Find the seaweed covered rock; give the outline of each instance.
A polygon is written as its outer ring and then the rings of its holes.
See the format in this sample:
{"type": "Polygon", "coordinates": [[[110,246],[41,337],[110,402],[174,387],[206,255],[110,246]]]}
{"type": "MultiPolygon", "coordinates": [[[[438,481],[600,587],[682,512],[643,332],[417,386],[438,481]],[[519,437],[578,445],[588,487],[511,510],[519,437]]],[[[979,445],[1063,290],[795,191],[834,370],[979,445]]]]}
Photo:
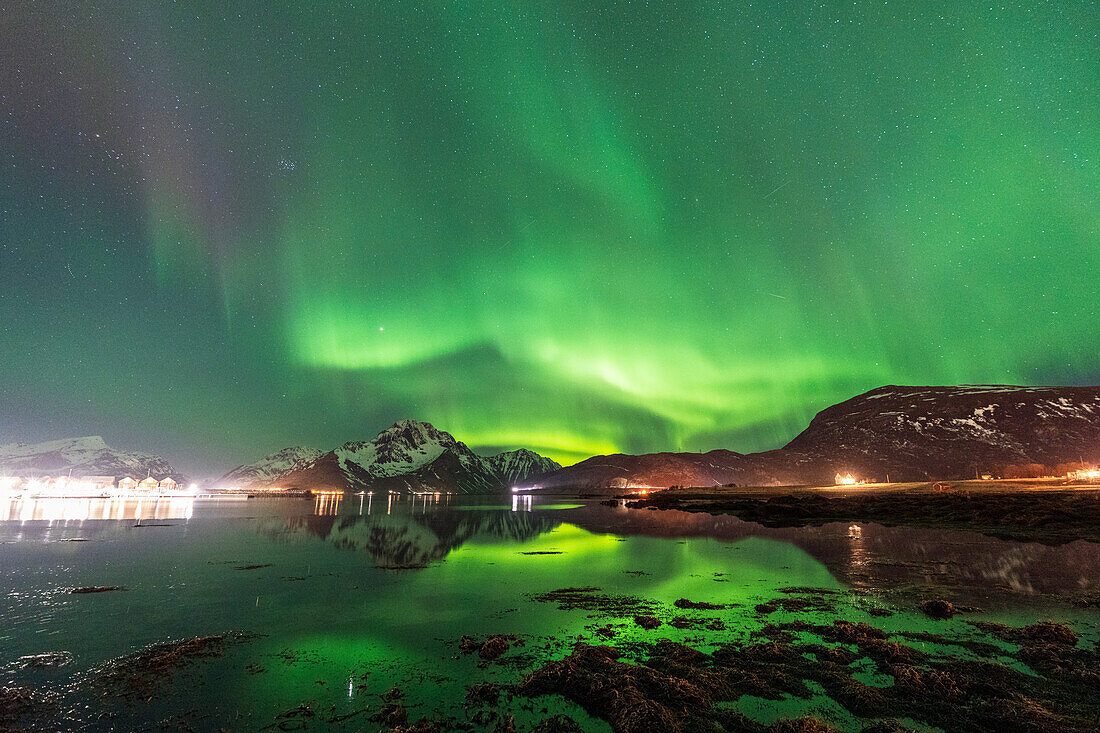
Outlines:
{"type": "Polygon", "coordinates": [[[550,717],[538,723],[532,728],[531,733],[584,733],[583,729],[578,723],[568,716],[558,714],[550,717]]]}
{"type": "Polygon", "coordinates": [[[177,671],[201,659],[221,656],[229,644],[248,640],[249,636],[237,632],[219,635],[205,636],[150,645],[137,652],[117,658],[92,671],[89,676],[90,685],[104,695],[126,698],[145,698],[164,688],[170,682],[177,671]]]}
{"type": "Polygon", "coordinates": [[[837,729],[832,726],[813,717],[801,717],[801,718],[790,720],[781,720],[768,727],[768,733],[840,733],[837,729]]]}
{"type": "Polygon", "coordinates": [[[499,684],[491,683],[480,683],[468,687],[465,698],[465,704],[468,706],[476,706],[481,705],[494,706],[498,705],[503,690],[499,684]]]}
{"type": "Polygon", "coordinates": [[[514,634],[496,634],[487,636],[482,641],[467,635],[462,636],[459,642],[459,649],[465,654],[471,654],[476,652],[483,661],[491,661],[497,659],[509,650],[512,645],[522,645],[522,641],[514,634]]]}
{"type": "Polygon", "coordinates": [[[707,690],[684,678],[663,673],[650,667],[634,665],[618,661],[619,654],[614,648],[578,643],[572,654],[562,660],[551,662],[527,675],[519,686],[520,694],[530,696],[557,694],[575,702],[592,715],[608,721],[617,733],[650,733],[656,730],[677,733],[707,718],[711,707],[711,698],[707,690]]]}
{"type": "Polygon", "coordinates": [[[961,606],[943,599],[925,600],[919,604],[919,609],[927,616],[933,619],[942,620],[949,619],[958,614],[980,612],[980,608],[969,606],[961,606]]]}
{"type": "Polygon", "coordinates": [[[719,610],[728,607],[723,604],[715,604],[707,602],[697,602],[684,598],[680,598],[673,603],[674,606],[681,609],[704,610],[719,610]]]}
{"type": "Polygon", "coordinates": [[[51,696],[28,687],[16,686],[0,686],[0,731],[48,730],[50,726],[44,724],[55,710],[56,702],[51,696]]]}
{"type": "Polygon", "coordinates": [[[1076,646],[1079,640],[1079,635],[1067,626],[1051,621],[1041,621],[1025,627],[1010,627],[1003,624],[988,622],[972,622],[972,625],[1005,641],[1016,643],[1024,646],[1040,644],[1049,644],[1069,646],[1076,646]]]}

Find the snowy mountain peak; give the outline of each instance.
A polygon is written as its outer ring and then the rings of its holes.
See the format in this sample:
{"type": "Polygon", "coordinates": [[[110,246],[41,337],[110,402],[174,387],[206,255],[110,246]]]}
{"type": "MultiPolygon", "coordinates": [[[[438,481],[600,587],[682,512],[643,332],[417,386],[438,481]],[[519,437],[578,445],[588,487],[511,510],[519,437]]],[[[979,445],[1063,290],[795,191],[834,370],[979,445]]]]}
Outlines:
{"type": "Polygon", "coordinates": [[[561,465],[526,448],[504,452],[485,459],[488,464],[506,485],[511,486],[519,485],[539,475],[560,469],[561,465]]]}
{"type": "Polygon", "coordinates": [[[177,473],[165,459],[153,454],[135,451],[124,451],[110,448],[101,436],[86,436],[30,444],[18,443],[0,446],[0,474],[19,476],[70,473],[74,475],[111,475],[141,478],[150,475],[158,478],[169,475],[178,481],[185,481],[187,477],[177,473]]]}
{"type": "Polygon", "coordinates": [[[434,444],[445,446],[452,446],[457,442],[451,434],[437,429],[430,423],[408,419],[399,421],[379,433],[372,442],[377,445],[393,442],[399,442],[408,447],[414,447],[419,445],[434,444]]]}
{"type": "Polygon", "coordinates": [[[313,448],[301,446],[293,446],[268,454],[255,463],[238,466],[223,476],[219,481],[220,485],[247,488],[258,488],[273,485],[278,477],[298,467],[314,461],[323,455],[323,451],[313,448]]]}
{"type": "Polygon", "coordinates": [[[348,442],[306,464],[300,464],[272,482],[284,487],[361,489],[368,488],[402,490],[443,490],[467,493],[491,493],[503,491],[504,485],[488,461],[475,454],[464,444],[445,431],[439,430],[429,423],[415,420],[401,420],[381,431],[372,440],[348,442]]]}
{"type": "Polygon", "coordinates": [[[107,444],[101,436],[86,436],[73,438],[60,439],[38,443],[15,443],[0,447],[0,457],[30,456],[50,453],[69,454],[100,451],[108,449],[107,444]]]}
{"type": "MultiPolygon", "coordinates": [[[[448,433],[437,429],[429,423],[413,420],[402,420],[381,431],[370,441],[347,443],[335,451],[336,457],[342,469],[350,475],[362,472],[374,477],[392,477],[414,471],[438,459],[445,453],[453,453],[460,464],[480,463],[480,459],[448,433]]],[[[484,466],[477,466],[477,470],[483,470],[484,466]]]]}

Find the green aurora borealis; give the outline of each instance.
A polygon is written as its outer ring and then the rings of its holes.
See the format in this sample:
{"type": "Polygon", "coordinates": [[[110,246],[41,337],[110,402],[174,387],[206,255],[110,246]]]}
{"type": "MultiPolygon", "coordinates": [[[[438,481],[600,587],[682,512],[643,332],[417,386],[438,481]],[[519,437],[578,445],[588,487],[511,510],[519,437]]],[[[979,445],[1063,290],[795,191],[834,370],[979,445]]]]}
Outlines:
{"type": "Polygon", "coordinates": [[[1095,2],[1030,3],[556,2],[506,2],[241,3],[228,13],[226,3],[10,3],[0,9],[0,443],[95,433],[120,446],[162,451],[186,469],[219,470],[289,444],[331,445],[370,436],[396,418],[427,419],[480,451],[526,446],[568,463],[597,452],[776,448],[801,430],[818,409],[884,383],[1098,383],[1100,236],[1100,13],[1095,2]]]}

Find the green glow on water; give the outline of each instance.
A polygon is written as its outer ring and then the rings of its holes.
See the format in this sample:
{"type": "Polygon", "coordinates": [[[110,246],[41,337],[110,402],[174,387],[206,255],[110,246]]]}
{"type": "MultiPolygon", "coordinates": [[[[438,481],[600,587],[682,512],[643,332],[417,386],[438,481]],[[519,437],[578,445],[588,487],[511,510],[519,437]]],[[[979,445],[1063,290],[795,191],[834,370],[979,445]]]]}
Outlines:
{"type": "MultiPolygon", "coordinates": [[[[546,504],[531,512],[459,507],[363,516],[266,516],[208,517],[138,530],[124,523],[0,525],[0,540],[11,540],[0,557],[0,578],[11,590],[0,608],[6,656],[68,650],[81,670],[160,641],[238,630],[260,635],[229,649],[224,657],[200,661],[180,674],[181,683],[147,710],[162,716],[194,707],[196,694],[211,712],[255,729],[271,723],[275,715],[303,704],[351,717],[331,729],[361,730],[364,706],[378,711],[381,693],[399,686],[414,718],[432,711],[457,714],[468,684],[489,681],[512,685],[527,670],[570,653],[577,639],[593,640],[596,627],[610,626],[612,640],[630,660],[632,644],[670,638],[706,650],[727,642],[743,643],[766,624],[799,621],[827,625],[837,618],[867,622],[889,633],[927,631],[955,638],[990,641],[960,618],[934,622],[910,608],[893,608],[883,587],[868,595],[851,592],[824,561],[775,532],[726,540],[678,535],[670,523],[665,537],[627,533],[615,518],[638,518],[598,506],[546,504]],[[664,623],[654,632],[635,625],[632,611],[602,613],[534,600],[536,596],[567,587],[595,587],[603,595],[651,603],[664,623]],[[460,654],[457,644],[462,635],[516,634],[527,643],[508,653],[532,656],[518,666],[479,663],[477,656],[460,654]],[[825,610],[757,612],[756,604],[782,597],[788,587],[821,589],[833,605],[825,610]],[[667,623],[674,615],[721,620],[725,630],[677,629],[667,623]],[[121,584],[127,591],[90,596],[69,596],[67,586],[121,584]],[[681,598],[727,606],[720,610],[679,610],[672,603],[681,598]],[[876,618],[867,612],[875,605],[893,610],[890,617],[876,618]],[[85,536],[88,543],[56,542],[70,536],[85,536]],[[593,525],[618,530],[614,533],[592,531],[593,525]]],[[[767,702],[745,697],[735,707],[763,722],[821,707],[842,730],[859,730],[856,721],[823,696],[767,702]]],[[[1025,626],[1049,612],[1043,606],[1017,604],[991,606],[981,619],[1025,626]]],[[[1075,624],[1088,640],[1097,638],[1097,618],[1088,609],[1059,608],[1060,619],[1075,624]]],[[[587,731],[608,728],[560,698],[538,701],[583,723],[587,731]]],[[[927,652],[967,658],[970,653],[949,645],[907,642],[927,652]]],[[[526,726],[539,720],[517,700],[503,705],[526,726]]],[[[64,680],[73,670],[31,672],[41,684],[64,680]]],[[[869,684],[886,685],[891,680],[862,667],[855,679],[869,684]]],[[[673,514],[641,512],[654,530],[673,514]]],[[[330,724],[317,718],[306,729],[323,730],[330,724]]],[[[141,723],[141,709],[122,713],[141,723]]],[[[848,542],[843,533],[831,542],[848,542]]]]}

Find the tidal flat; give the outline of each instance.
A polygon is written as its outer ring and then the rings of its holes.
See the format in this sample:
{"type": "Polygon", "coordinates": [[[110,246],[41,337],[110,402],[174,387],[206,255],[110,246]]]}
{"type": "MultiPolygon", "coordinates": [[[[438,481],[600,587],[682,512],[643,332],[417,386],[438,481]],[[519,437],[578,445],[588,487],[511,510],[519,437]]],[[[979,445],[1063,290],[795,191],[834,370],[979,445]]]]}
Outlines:
{"type": "Polygon", "coordinates": [[[0,730],[600,731],[799,731],[998,730],[1079,731],[1100,730],[1100,543],[1009,540],[966,530],[843,521],[773,528],[730,515],[601,505],[595,501],[380,496],[314,500],[123,502],[14,502],[0,511],[0,619],[0,730]]]}

